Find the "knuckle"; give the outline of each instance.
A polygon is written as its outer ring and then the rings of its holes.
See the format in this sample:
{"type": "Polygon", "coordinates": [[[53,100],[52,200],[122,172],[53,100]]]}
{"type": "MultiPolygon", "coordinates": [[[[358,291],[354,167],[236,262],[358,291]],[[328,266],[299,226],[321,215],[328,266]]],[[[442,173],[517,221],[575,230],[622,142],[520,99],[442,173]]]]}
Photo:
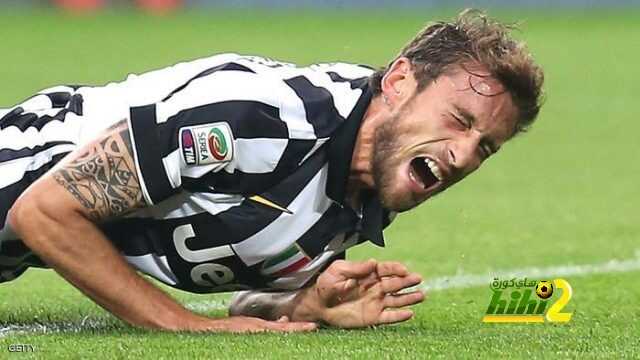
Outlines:
{"type": "Polygon", "coordinates": [[[384,262],[383,263],[379,263],[377,266],[377,270],[380,275],[385,275],[388,271],[388,264],[384,262]]]}

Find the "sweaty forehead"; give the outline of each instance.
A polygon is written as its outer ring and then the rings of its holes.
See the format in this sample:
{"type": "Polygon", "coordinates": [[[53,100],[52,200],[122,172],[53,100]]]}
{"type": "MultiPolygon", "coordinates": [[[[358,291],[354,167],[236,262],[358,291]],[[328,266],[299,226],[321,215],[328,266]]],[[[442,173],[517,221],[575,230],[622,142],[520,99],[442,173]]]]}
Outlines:
{"type": "Polygon", "coordinates": [[[441,83],[447,87],[448,98],[452,106],[463,110],[470,114],[475,119],[474,128],[482,132],[489,133],[500,143],[507,141],[514,133],[518,112],[510,94],[504,87],[501,82],[493,77],[487,72],[480,69],[472,70],[459,68],[444,75],[441,83]]]}
{"type": "Polygon", "coordinates": [[[506,92],[506,90],[502,83],[494,77],[486,69],[479,65],[469,65],[465,66],[457,66],[453,67],[444,73],[442,77],[455,91],[465,91],[469,90],[478,94],[488,97],[492,97],[497,96],[506,92]]]}

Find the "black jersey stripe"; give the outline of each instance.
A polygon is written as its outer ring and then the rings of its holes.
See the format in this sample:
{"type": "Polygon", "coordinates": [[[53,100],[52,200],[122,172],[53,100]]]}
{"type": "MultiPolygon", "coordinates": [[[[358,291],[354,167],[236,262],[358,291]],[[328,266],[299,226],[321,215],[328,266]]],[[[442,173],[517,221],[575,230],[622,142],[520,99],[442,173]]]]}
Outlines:
{"type": "Polygon", "coordinates": [[[83,110],[84,100],[81,94],[73,94],[70,99],[66,107],[68,109],[77,115],[83,116],[83,110]]]}
{"type": "Polygon", "coordinates": [[[58,145],[62,145],[73,144],[73,142],[67,141],[55,141],[32,147],[26,147],[18,149],[0,149],[0,163],[7,161],[14,160],[18,159],[32,156],[42,151],[46,150],[50,148],[58,145]]]}
{"type": "Polygon", "coordinates": [[[47,93],[43,94],[45,95],[50,99],[53,108],[64,108],[70,100],[72,95],[71,93],[67,92],[54,92],[52,93],[47,93]]]}
{"type": "Polygon", "coordinates": [[[66,115],[71,110],[67,109],[61,110],[53,116],[46,115],[40,116],[30,112],[23,112],[23,108],[15,108],[17,109],[6,115],[0,121],[0,130],[3,130],[13,125],[23,132],[30,128],[34,128],[40,131],[46,125],[55,120],[64,122],[66,115]]]}
{"type": "Polygon", "coordinates": [[[2,254],[0,254],[0,268],[16,269],[16,265],[27,265],[39,267],[43,267],[44,263],[37,255],[33,254],[29,248],[20,240],[10,240],[2,243],[2,254]]]}
{"type": "Polygon", "coordinates": [[[315,257],[324,251],[325,244],[336,234],[347,230],[353,227],[353,223],[358,221],[357,215],[351,209],[343,209],[338,203],[333,203],[328,210],[324,212],[321,218],[314,224],[298,239],[297,243],[308,256],[315,257]]]}
{"type": "Polygon", "coordinates": [[[130,130],[135,141],[134,145],[137,160],[143,179],[139,179],[143,182],[152,203],[160,201],[177,192],[171,184],[164,169],[158,146],[160,143],[157,134],[154,130],[156,123],[156,104],[130,108],[130,114],[131,118],[130,125],[130,130]]]}
{"type": "Polygon", "coordinates": [[[0,121],[0,130],[3,130],[11,126],[14,126],[24,132],[27,128],[31,126],[34,122],[38,120],[38,116],[33,113],[25,113],[23,107],[17,107],[10,112],[5,115],[0,121]]]}
{"type": "Polygon", "coordinates": [[[315,134],[319,138],[323,138],[328,136],[335,131],[344,119],[338,112],[334,106],[333,95],[327,89],[313,85],[309,79],[303,76],[297,76],[283,81],[292,88],[299,98],[303,101],[307,120],[313,126],[315,134]]]}
{"type": "Polygon", "coordinates": [[[137,218],[127,218],[108,223],[102,225],[101,228],[107,237],[115,247],[119,249],[124,255],[131,256],[139,256],[153,254],[161,256],[165,255],[164,248],[167,246],[162,244],[162,239],[166,238],[166,231],[172,231],[164,226],[158,226],[159,224],[151,219],[137,218]]]}
{"type": "Polygon", "coordinates": [[[294,172],[300,164],[302,160],[306,157],[316,144],[317,140],[306,140],[290,139],[285,150],[273,172],[279,177],[289,174],[294,172]]]}
{"type": "Polygon", "coordinates": [[[17,106],[12,109],[3,115],[0,119],[0,129],[3,129],[3,124],[5,121],[9,121],[15,117],[18,116],[24,112],[24,108],[21,107],[21,106],[17,106]]]}
{"type": "Polygon", "coordinates": [[[350,85],[351,89],[355,89],[360,88],[361,84],[363,78],[359,78],[353,79],[343,77],[339,74],[336,72],[330,71],[326,74],[330,77],[332,81],[337,82],[348,82],[350,85]]]}

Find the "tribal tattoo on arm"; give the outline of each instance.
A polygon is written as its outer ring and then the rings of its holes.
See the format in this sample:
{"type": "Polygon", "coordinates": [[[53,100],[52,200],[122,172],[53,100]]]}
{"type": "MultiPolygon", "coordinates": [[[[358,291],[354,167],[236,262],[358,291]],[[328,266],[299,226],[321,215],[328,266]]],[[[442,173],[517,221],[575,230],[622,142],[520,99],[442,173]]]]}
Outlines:
{"type": "Polygon", "coordinates": [[[140,183],[136,171],[128,126],[126,120],[122,120],[111,127],[98,139],[86,147],[79,155],[67,162],[59,169],[53,173],[54,179],[75,197],[86,210],[88,217],[94,221],[102,221],[125,213],[133,209],[144,205],[140,183]]]}

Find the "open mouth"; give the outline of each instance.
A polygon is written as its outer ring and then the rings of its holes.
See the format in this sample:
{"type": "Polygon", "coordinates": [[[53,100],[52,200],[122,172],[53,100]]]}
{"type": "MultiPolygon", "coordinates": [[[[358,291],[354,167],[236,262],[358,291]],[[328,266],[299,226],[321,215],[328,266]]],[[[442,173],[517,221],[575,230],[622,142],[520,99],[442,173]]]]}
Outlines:
{"type": "Polygon", "coordinates": [[[411,168],[410,167],[409,175],[412,180],[420,184],[424,189],[428,189],[442,179],[442,174],[435,161],[429,158],[425,157],[417,157],[412,160],[410,164],[411,168]]]}

